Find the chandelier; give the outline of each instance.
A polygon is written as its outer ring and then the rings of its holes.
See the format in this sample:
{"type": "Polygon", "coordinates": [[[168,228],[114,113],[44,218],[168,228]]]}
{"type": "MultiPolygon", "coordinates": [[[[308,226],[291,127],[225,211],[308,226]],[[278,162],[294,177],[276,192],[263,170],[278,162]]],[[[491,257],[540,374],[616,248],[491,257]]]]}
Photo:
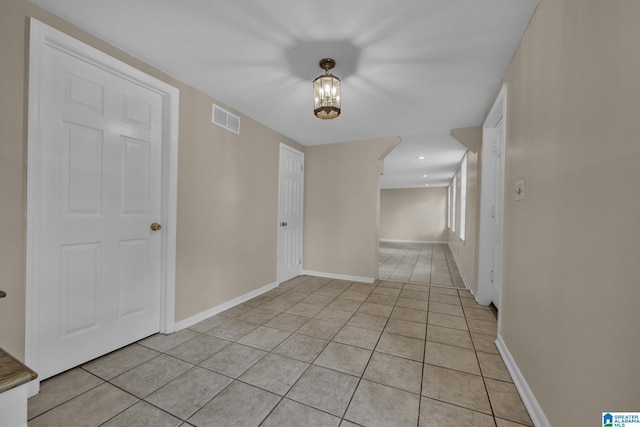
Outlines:
{"type": "Polygon", "coordinates": [[[325,70],[325,74],[317,77],[313,82],[314,100],[314,112],[315,116],[321,119],[332,119],[340,116],[341,106],[341,98],[340,79],[332,74],[329,74],[329,70],[333,69],[336,63],[332,58],[325,58],[319,61],[320,67],[325,70]]]}

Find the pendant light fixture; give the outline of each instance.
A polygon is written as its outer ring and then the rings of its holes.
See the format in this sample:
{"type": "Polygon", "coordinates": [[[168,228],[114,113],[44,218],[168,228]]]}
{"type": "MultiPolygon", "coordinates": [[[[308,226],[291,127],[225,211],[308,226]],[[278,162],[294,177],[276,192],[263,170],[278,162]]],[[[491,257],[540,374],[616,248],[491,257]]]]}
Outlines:
{"type": "Polygon", "coordinates": [[[317,77],[313,82],[314,102],[314,112],[315,116],[321,119],[332,119],[338,117],[341,111],[341,98],[340,79],[332,74],[329,74],[329,70],[333,69],[335,65],[335,61],[330,58],[325,58],[319,61],[320,67],[325,70],[325,74],[317,77]]]}

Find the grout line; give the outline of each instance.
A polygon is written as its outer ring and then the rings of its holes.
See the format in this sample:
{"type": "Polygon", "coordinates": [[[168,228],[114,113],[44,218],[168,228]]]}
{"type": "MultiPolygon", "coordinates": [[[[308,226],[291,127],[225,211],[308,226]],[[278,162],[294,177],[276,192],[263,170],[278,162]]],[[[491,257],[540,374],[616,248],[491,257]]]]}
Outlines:
{"type": "MultiPolygon", "coordinates": [[[[395,298],[393,305],[381,304],[385,306],[392,307],[392,312],[387,316],[377,316],[386,318],[381,331],[364,327],[364,329],[380,332],[372,349],[364,349],[371,352],[371,353],[363,369],[361,374],[357,376],[330,368],[324,367],[319,365],[315,365],[315,362],[331,343],[338,342],[333,340],[348,324],[357,313],[362,306],[374,293],[375,289],[379,287],[380,279],[371,287],[371,291],[368,291],[367,299],[360,301],[346,299],[350,301],[355,301],[359,303],[357,307],[354,311],[346,311],[346,314],[350,312],[350,316],[345,322],[341,322],[340,329],[328,340],[303,334],[299,334],[306,336],[327,341],[321,351],[315,356],[311,362],[304,361],[288,356],[273,352],[276,348],[289,339],[312,320],[325,320],[323,319],[316,319],[316,315],[322,311],[335,301],[347,290],[353,286],[355,282],[346,281],[344,286],[337,287],[341,292],[335,296],[324,296],[332,299],[324,305],[318,304],[312,304],[320,306],[320,310],[312,317],[307,319],[305,322],[298,326],[292,331],[275,328],[276,330],[287,332],[288,336],[280,343],[272,349],[268,351],[243,372],[240,376],[247,372],[266,357],[267,355],[272,354],[287,358],[288,359],[307,364],[308,365],[302,373],[292,384],[282,396],[278,394],[255,385],[244,382],[237,378],[233,378],[214,370],[202,367],[200,364],[214,355],[224,350],[227,346],[207,357],[202,361],[196,364],[186,361],[192,366],[187,370],[154,390],[151,394],[173,381],[177,378],[192,370],[196,366],[226,377],[232,381],[217,393],[196,411],[187,418],[190,418],[226,390],[230,386],[236,382],[236,381],[265,391],[279,396],[280,398],[277,403],[262,420],[261,425],[270,416],[278,405],[286,398],[286,394],[290,392],[313,365],[324,369],[328,369],[346,375],[350,375],[358,380],[342,415],[338,417],[342,422],[352,402],[356,392],[364,379],[364,375],[370,364],[379,343],[385,330],[389,323],[394,310],[397,306],[397,302],[401,295],[402,291],[406,284],[413,284],[410,282],[398,282],[403,284],[398,288],[389,288],[392,289],[397,289],[401,292],[396,296],[391,296],[395,298]]],[[[104,382],[78,395],[73,397],[33,418],[32,420],[37,418],[58,407],[106,383],[123,391],[135,397],[137,401],[109,419],[110,420],[142,401],[178,419],[187,421],[145,400],[147,398],[138,398],[127,391],[116,385],[111,383],[113,379],[142,365],[163,355],[165,355],[183,361],[181,359],[166,353],[172,349],[190,342],[203,335],[210,336],[205,332],[190,330],[197,333],[195,336],[164,351],[160,351],[156,349],[144,346],[138,342],[133,344],[137,344],[159,353],[150,359],[146,360],[132,368],[125,371],[110,380],[105,380],[87,370],[80,365],[79,368],[104,382]]],[[[429,284],[415,283],[416,284],[429,286],[426,315],[427,317],[424,327],[424,344],[422,348],[422,358],[420,380],[420,384],[418,396],[418,407],[417,422],[419,425],[420,416],[422,408],[421,408],[424,377],[424,367],[427,363],[425,359],[426,355],[426,344],[429,342],[438,342],[426,339],[429,326],[429,319],[431,310],[429,308],[431,302],[432,292],[431,287],[454,289],[457,291],[459,290],[453,286],[446,286],[429,284]]],[[[460,303],[460,307],[462,308],[466,326],[468,330],[466,331],[469,335],[478,366],[480,370],[480,375],[483,379],[483,382],[490,406],[492,415],[495,423],[495,414],[486,383],[486,378],[480,367],[480,361],[478,357],[478,351],[472,337],[469,328],[469,320],[483,320],[468,318],[462,304],[460,292],[455,292],[460,303]]],[[[290,285],[287,286],[285,291],[274,297],[269,297],[265,299],[259,304],[251,307],[248,311],[258,308],[285,293],[291,291],[296,292],[295,288],[302,286],[306,283],[311,283],[313,277],[309,276],[301,280],[294,282],[289,281],[290,285]]],[[[306,295],[303,299],[305,299],[314,294],[321,289],[325,288],[332,281],[330,280],[321,283],[314,283],[314,290],[306,295]]],[[[410,393],[409,391],[373,380],[368,379],[366,380],[380,385],[394,389],[410,393]]],[[[290,398],[291,400],[305,406],[330,415],[335,417],[337,416],[328,412],[290,398]]],[[[242,315],[242,312],[236,316],[228,317],[221,316],[224,320],[220,325],[216,325],[213,329],[225,323],[242,315]]],[[[388,353],[378,352],[378,353],[400,358],[414,362],[418,362],[413,359],[388,353]]],[[[484,412],[478,411],[448,402],[442,401],[442,402],[462,408],[484,414],[484,412]]],[[[214,337],[240,345],[246,345],[238,342],[242,337],[235,340],[231,340],[224,338],[214,337]]],[[[273,318],[285,313],[286,310],[271,310],[278,313],[273,318]]],[[[257,325],[257,327],[263,326],[273,319],[270,319],[257,325]]],[[[356,345],[350,344],[338,343],[356,348],[362,348],[356,345]]],[[[431,260],[433,261],[435,251],[432,248],[431,255],[431,260]]],[[[410,336],[388,333],[390,334],[410,338],[415,338],[410,336]]],[[[448,264],[450,279],[453,281],[451,274],[450,264],[448,264]]],[[[441,367],[442,368],[449,369],[460,372],[466,372],[451,368],[441,367]]],[[[421,253],[425,248],[424,243],[420,249],[421,253]]],[[[458,329],[441,326],[448,329],[456,330],[458,329]]],[[[495,380],[507,383],[510,382],[499,380],[495,380]]],[[[445,259],[449,262],[445,252],[445,259]]],[[[303,300],[294,302],[294,305],[303,300]]],[[[445,343],[440,343],[446,345],[452,345],[445,343]]],[[[417,259],[421,258],[419,254],[417,259]]],[[[344,310],[337,309],[343,312],[344,310]]],[[[392,282],[394,280],[387,280],[392,282]]],[[[380,295],[389,296],[385,294],[380,295]]],[[[458,347],[463,348],[468,349],[465,347],[458,347]]],[[[433,399],[439,401],[439,399],[433,399]]],[[[243,337],[247,335],[246,333],[243,337]]],[[[486,334],[484,335],[491,336],[486,334]]]]}
{"type": "MultiPolygon", "coordinates": [[[[418,406],[417,427],[420,423],[420,419],[422,408],[423,387],[424,381],[424,375],[426,359],[426,352],[427,336],[429,324],[429,310],[427,310],[427,317],[425,325],[425,338],[423,348],[423,352],[421,368],[420,379],[420,389],[418,399],[418,406]]],[[[427,308],[429,307],[431,296],[431,289],[429,289],[429,293],[427,301],[427,308]]]]}
{"type": "MultiPolygon", "coordinates": [[[[102,381],[103,382],[83,392],[70,398],[55,406],[50,408],[34,417],[27,420],[28,422],[34,420],[55,409],[93,390],[109,382],[105,380],[90,372],[85,370],[82,366],[78,366],[77,369],[81,369],[102,381]]],[[[69,370],[57,375],[65,374],[64,373],[76,368],[71,368],[73,369],[69,370]]]]}
{"type": "Polygon", "coordinates": [[[476,359],[484,387],[488,402],[489,402],[489,406],[491,410],[491,415],[493,418],[494,424],[497,424],[495,417],[496,417],[495,412],[492,401],[489,394],[488,388],[486,383],[486,379],[481,366],[480,361],[478,357],[478,350],[476,349],[476,345],[472,338],[470,329],[469,328],[469,322],[463,308],[465,322],[469,331],[469,335],[471,339],[471,343],[474,351],[474,355],[476,359]]]}
{"type": "Polygon", "coordinates": [[[346,406],[341,418],[341,422],[343,421],[356,393],[357,392],[364,375],[370,363],[376,348],[388,323],[390,316],[388,316],[383,328],[379,335],[375,345],[360,376],[352,394],[346,406]]]}

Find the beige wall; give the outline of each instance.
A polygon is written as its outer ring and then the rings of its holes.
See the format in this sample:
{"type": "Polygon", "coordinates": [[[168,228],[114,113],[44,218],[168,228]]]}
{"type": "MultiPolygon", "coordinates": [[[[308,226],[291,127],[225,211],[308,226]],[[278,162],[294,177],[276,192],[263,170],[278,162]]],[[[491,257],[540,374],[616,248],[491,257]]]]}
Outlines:
{"type": "Polygon", "coordinates": [[[447,203],[447,187],[437,188],[380,189],[380,221],[379,238],[393,240],[428,241],[445,242],[447,237],[446,225],[447,203]]]}
{"type": "Polygon", "coordinates": [[[501,335],[553,427],[598,425],[602,411],[637,411],[639,406],[640,303],[639,220],[640,147],[638,129],[640,90],[640,3],[636,0],[542,0],[504,78],[508,88],[507,112],[504,244],[501,335]],[[516,180],[525,180],[525,200],[514,202],[512,190],[516,180]]]}
{"type": "Polygon", "coordinates": [[[7,291],[7,297],[0,300],[0,347],[21,358],[24,352],[25,274],[25,217],[26,171],[24,163],[26,146],[25,123],[25,85],[24,28],[23,5],[26,1],[1,0],[0,7],[0,103],[0,236],[0,289],[7,291]]]}
{"type": "Polygon", "coordinates": [[[34,6],[26,0],[0,0],[0,56],[1,60],[0,99],[0,225],[0,289],[7,291],[8,297],[0,301],[0,346],[21,359],[24,354],[25,295],[25,274],[26,126],[28,17],[32,16],[83,41],[180,89],[180,113],[177,254],[176,317],[179,321],[276,280],[278,154],[280,141],[302,150],[301,146],[242,115],[242,127],[240,136],[229,133],[210,123],[211,105],[214,100],[34,6]]]}
{"type": "Polygon", "coordinates": [[[211,98],[190,88],[181,89],[178,210],[176,320],[184,319],[277,280],[277,235],[279,160],[279,145],[282,141],[304,152],[302,147],[272,130],[240,114],[241,118],[241,134],[237,135],[211,124],[211,98]]]}
{"type": "Polygon", "coordinates": [[[374,278],[378,273],[378,237],[379,213],[379,159],[383,159],[399,142],[399,138],[385,138],[381,139],[306,147],[305,163],[304,244],[304,270],[341,275],[374,278]]]}
{"type": "Polygon", "coordinates": [[[467,176],[467,193],[466,216],[466,237],[464,241],[459,238],[460,210],[460,171],[457,172],[458,179],[457,198],[457,224],[455,234],[448,229],[447,237],[450,248],[458,264],[459,270],[466,280],[468,286],[475,293],[477,289],[477,228],[479,216],[479,181],[478,154],[468,151],[467,176]]]}
{"type": "Polygon", "coordinates": [[[462,144],[469,150],[476,153],[481,152],[482,140],[482,126],[476,126],[474,127],[452,129],[450,133],[452,137],[456,138],[462,144]]]}

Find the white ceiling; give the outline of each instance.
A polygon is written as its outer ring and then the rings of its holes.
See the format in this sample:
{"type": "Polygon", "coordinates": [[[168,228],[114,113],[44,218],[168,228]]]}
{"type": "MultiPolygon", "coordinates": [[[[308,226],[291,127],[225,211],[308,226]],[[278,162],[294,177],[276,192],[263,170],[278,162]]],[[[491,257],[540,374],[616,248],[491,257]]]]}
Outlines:
{"type": "Polygon", "coordinates": [[[139,58],[305,146],[400,135],[402,142],[386,159],[382,188],[394,188],[448,185],[465,151],[464,147],[448,135],[451,129],[479,125],[491,103],[504,73],[539,0],[120,0],[31,0],[36,4],[139,58]],[[313,117],[311,80],[323,73],[317,62],[325,56],[335,59],[337,64],[332,72],[342,80],[342,114],[335,120],[321,120],[313,117]],[[416,156],[426,155],[425,161],[418,162],[416,156]]]}

